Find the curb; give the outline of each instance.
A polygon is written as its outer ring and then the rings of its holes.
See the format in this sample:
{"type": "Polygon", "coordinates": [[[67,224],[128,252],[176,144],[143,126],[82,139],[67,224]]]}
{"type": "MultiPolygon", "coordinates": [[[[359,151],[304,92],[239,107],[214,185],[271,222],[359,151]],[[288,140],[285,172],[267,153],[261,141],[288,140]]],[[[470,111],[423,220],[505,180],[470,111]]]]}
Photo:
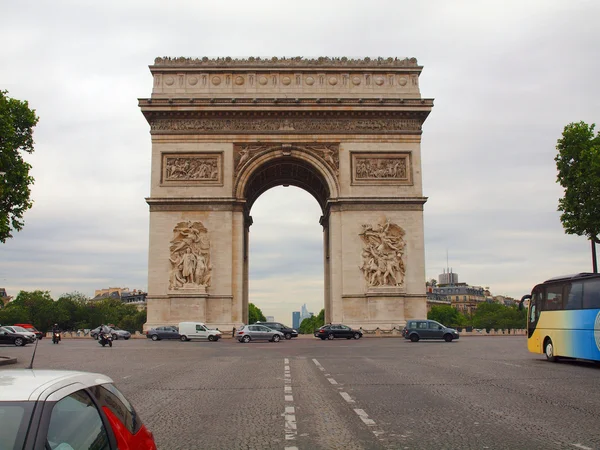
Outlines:
{"type": "Polygon", "coordinates": [[[17,358],[0,356],[0,366],[5,365],[13,364],[17,363],[17,358]]]}

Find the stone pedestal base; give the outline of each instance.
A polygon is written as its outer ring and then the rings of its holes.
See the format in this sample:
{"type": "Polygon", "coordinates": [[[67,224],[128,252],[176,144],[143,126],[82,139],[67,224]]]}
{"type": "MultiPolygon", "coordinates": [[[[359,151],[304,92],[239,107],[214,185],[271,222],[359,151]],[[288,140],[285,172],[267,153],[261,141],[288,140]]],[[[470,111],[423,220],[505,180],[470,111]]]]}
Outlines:
{"type": "Polygon", "coordinates": [[[181,322],[204,322],[210,327],[226,332],[240,325],[232,323],[232,296],[215,296],[199,293],[197,289],[192,293],[179,292],[163,297],[147,297],[147,321],[142,329],[146,331],[154,327],[167,325],[176,326],[181,322]]]}
{"type": "Polygon", "coordinates": [[[378,327],[382,329],[389,329],[404,326],[408,319],[426,319],[427,315],[426,296],[407,295],[399,292],[398,288],[380,288],[370,291],[363,295],[343,296],[342,302],[343,310],[342,316],[339,321],[354,328],[374,329],[378,327]]]}

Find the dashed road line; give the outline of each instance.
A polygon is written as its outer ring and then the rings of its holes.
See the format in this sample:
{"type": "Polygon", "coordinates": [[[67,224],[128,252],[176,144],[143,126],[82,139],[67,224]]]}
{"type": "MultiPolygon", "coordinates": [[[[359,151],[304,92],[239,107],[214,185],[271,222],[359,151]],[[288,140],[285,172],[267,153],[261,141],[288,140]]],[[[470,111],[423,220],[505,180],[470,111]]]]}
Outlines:
{"type": "Polygon", "coordinates": [[[355,402],[348,393],[344,392],[340,392],[340,394],[345,401],[349,403],[355,403],[355,402]]]}
{"type": "MultiPolygon", "coordinates": [[[[285,441],[294,441],[297,436],[297,425],[296,421],[295,408],[293,404],[293,398],[291,382],[291,371],[288,358],[284,358],[284,396],[285,404],[284,419],[285,441]]],[[[298,450],[296,446],[288,447],[286,445],[285,450],[298,450]]]]}
{"type": "Polygon", "coordinates": [[[577,443],[578,444],[570,444],[577,448],[585,450],[592,450],[592,448],[585,446],[581,444],[577,443]]]}
{"type": "MultiPolygon", "coordinates": [[[[365,425],[369,426],[369,427],[372,432],[379,440],[384,440],[379,437],[385,433],[382,429],[378,428],[374,428],[377,426],[375,421],[369,417],[367,413],[363,409],[357,408],[353,408],[353,410],[365,425]]],[[[321,370],[328,381],[333,385],[338,385],[338,382],[327,373],[324,367],[315,359],[313,359],[314,364],[321,370]]],[[[356,402],[347,392],[339,392],[342,398],[349,404],[356,404],[356,402]]],[[[344,388],[338,387],[339,390],[344,388]]]]}
{"type": "Polygon", "coordinates": [[[354,411],[366,425],[374,425],[376,424],[374,420],[370,419],[368,415],[364,410],[360,409],[354,409],[354,411]]]}

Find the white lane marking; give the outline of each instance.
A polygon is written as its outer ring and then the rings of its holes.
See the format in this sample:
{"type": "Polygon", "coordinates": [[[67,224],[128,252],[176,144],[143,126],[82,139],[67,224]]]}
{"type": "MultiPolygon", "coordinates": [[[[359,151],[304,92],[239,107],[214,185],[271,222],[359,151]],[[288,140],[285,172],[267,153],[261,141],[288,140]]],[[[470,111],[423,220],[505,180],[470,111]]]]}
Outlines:
{"type": "Polygon", "coordinates": [[[164,365],[166,363],[162,363],[164,364],[161,364],[154,366],[149,369],[152,369],[157,368],[164,365]]]}
{"type": "Polygon", "coordinates": [[[332,378],[327,378],[329,382],[333,385],[337,385],[338,384],[337,381],[332,378]]]}
{"type": "Polygon", "coordinates": [[[315,359],[312,359],[312,360],[315,364],[321,371],[325,371],[324,367],[315,359]]]}
{"type": "MultiPolygon", "coordinates": [[[[291,381],[291,371],[288,358],[284,358],[284,398],[286,403],[292,403],[285,406],[284,421],[285,441],[292,441],[296,439],[297,435],[297,428],[295,412],[295,408],[293,404],[293,399],[291,381]]],[[[284,447],[287,449],[297,449],[297,447],[284,447]]]]}
{"type": "Polygon", "coordinates": [[[296,446],[292,447],[285,447],[284,450],[298,450],[298,447],[294,447],[296,446]]]}
{"type": "Polygon", "coordinates": [[[340,394],[344,399],[346,402],[351,403],[355,403],[355,402],[348,393],[344,392],[340,392],[340,394]]]}
{"type": "Polygon", "coordinates": [[[497,361],[500,362],[502,364],[513,367],[522,367],[521,365],[509,363],[497,361]]]}
{"type": "Polygon", "coordinates": [[[123,379],[126,379],[132,376],[133,375],[130,375],[123,377],[123,379]]]}
{"type": "Polygon", "coordinates": [[[360,409],[354,409],[355,412],[366,425],[375,425],[375,421],[369,418],[367,413],[364,410],[360,409]]]}
{"type": "Polygon", "coordinates": [[[578,444],[570,444],[573,445],[575,447],[585,450],[592,450],[592,448],[585,446],[581,444],[577,443],[578,444]]]}

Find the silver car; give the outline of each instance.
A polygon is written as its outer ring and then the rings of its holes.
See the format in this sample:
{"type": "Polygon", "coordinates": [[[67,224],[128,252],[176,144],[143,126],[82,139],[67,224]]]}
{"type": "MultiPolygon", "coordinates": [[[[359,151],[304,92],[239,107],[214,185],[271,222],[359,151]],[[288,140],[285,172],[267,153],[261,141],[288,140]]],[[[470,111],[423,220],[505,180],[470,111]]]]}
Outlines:
{"type": "Polygon", "coordinates": [[[253,340],[266,340],[274,342],[278,342],[284,338],[284,333],[274,330],[263,325],[255,324],[253,325],[245,325],[239,328],[236,332],[236,337],[239,342],[247,343],[253,340]]]}
{"type": "MultiPolygon", "coordinates": [[[[114,341],[115,340],[122,339],[127,340],[131,337],[131,333],[125,330],[123,330],[117,327],[108,327],[111,329],[111,333],[114,341]]],[[[99,333],[100,329],[100,326],[90,331],[90,336],[95,339],[97,340],[98,338],[99,333]]]]}

